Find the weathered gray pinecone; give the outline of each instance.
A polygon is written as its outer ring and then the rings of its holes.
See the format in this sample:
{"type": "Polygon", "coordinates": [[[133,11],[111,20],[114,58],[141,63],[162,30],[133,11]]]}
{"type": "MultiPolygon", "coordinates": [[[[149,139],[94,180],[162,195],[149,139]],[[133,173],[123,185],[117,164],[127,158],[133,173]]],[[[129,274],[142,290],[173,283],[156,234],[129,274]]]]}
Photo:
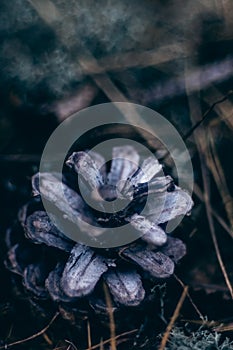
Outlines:
{"type": "Polygon", "coordinates": [[[75,308],[83,300],[95,308],[104,306],[103,281],[107,284],[112,297],[114,307],[140,305],[150,294],[150,282],[156,283],[171,276],[174,270],[174,265],[185,255],[186,249],[182,241],[165,233],[164,229],[167,222],[179,216],[188,214],[192,207],[193,203],[189,194],[175,185],[171,177],[161,175],[162,167],[156,159],[152,157],[145,159],[139,167],[139,156],[136,150],[130,146],[113,147],[113,152],[110,170],[99,166],[104,163],[102,156],[93,152],[77,152],[72,154],[67,161],[63,177],[64,193],[69,204],[68,209],[57,190],[58,174],[46,173],[36,174],[32,180],[34,198],[21,209],[19,216],[19,220],[15,227],[8,231],[6,241],[9,249],[6,264],[10,270],[22,276],[24,287],[37,299],[45,300],[51,299],[60,305],[70,305],[75,308]],[[111,227],[124,224],[130,224],[141,236],[137,240],[122,247],[106,248],[93,248],[73,241],[57,228],[44,210],[41,200],[41,196],[51,204],[61,214],[65,221],[70,220],[80,234],[88,235],[93,241],[100,240],[104,231],[104,237],[108,237],[107,233],[111,231],[111,227]],[[116,213],[110,214],[103,211],[103,198],[110,203],[117,197],[123,201],[127,199],[131,202],[123,209],[116,213]],[[82,179],[84,188],[95,201],[100,210],[93,209],[87,205],[80,194],[77,184],[77,171],[82,179]],[[146,216],[140,215],[148,197],[146,216]],[[159,204],[165,197],[164,208],[159,204]],[[41,178],[41,186],[39,187],[39,174],[41,178]]]}

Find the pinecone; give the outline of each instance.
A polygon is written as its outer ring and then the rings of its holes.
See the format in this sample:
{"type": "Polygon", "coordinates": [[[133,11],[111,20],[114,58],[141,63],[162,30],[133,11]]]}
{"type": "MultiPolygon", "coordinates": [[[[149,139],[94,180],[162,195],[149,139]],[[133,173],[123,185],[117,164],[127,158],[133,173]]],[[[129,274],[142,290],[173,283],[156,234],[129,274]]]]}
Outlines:
{"type": "Polygon", "coordinates": [[[10,270],[22,276],[24,286],[34,300],[54,300],[61,310],[80,310],[91,306],[97,312],[106,312],[105,297],[103,291],[103,281],[108,286],[114,308],[139,306],[150,297],[152,283],[159,283],[173,274],[174,266],[186,253],[184,242],[165,233],[166,223],[179,216],[189,214],[193,204],[189,194],[175,185],[171,177],[161,175],[162,167],[154,157],[144,159],[139,167],[139,156],[136,150],[130,146],[113,147],[113,155],[109,171],[102,156],[94,152],[75,152],[68,158],[63,175],[63,186],[65,202],[58,191],[58,175],[50,173],[35,174],[32,180],[34,198],[20,210],[18,223],[7,232],[6,242],[9,249],[6,264],[10,270]],[[124,226],[132,228],[137,240],[119,247],[118,241],[108,241],[112,228],[124,226]],[[76,231],[79,238],[86,237],[93,243],[91,247],[81,243],[77,243],[62,232],[62,225],[68,221],[76,231]],[[105,204],[113,205],[115,199],[123,203],[130,201],[124,208],[112,213],[105,211],[105,204]],[[41,197],[48,202],[54,210],[48,215],[44,210],[41,197]],[[80,192],[89,196],[95,205],[95,209],[86,203],[80,192]],[[55,223],[58,217],[60,221],[55,227],[55,223]],[[98,247],[97,243],[104,246],[105,248],[98,247]],[[77,172],[79,175],[79,187],[77,172]]]}

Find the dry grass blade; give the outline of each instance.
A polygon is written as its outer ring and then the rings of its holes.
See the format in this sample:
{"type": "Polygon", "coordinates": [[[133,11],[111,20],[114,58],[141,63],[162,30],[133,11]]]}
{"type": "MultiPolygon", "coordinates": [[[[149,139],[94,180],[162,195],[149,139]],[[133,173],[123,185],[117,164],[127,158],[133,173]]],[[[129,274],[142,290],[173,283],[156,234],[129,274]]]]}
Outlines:
{"type": "MultiPolygon", "coordinates": [[[[90,348],[88,349],[84,349],[87,350],[93,350],[98,349],[101,345],[101,343],[103,347],[105,345],[111,343],[112,338],[110,338],[104,341],[100,340],[102,341],[98,344],[94,345],[90,348]]],[[[134,333],[138,332],[138,329],[133,329],[135,330],[128,331],[116,336],[115,339],[115,341],[128,335],[134,334],[134,333]]]]}
{"type": "Polygon", "coordinates": [[[209,193],[207,181],[208,176],[206,170],[205,172],[202,166],[203,174],[203,179],[205,191],[206,193],[205,200],[207,215],[209,223],[210,230],[212,238],[216,253],[219,263],[221,269],[225,280],[231,295],[231,296],[233,300],[233,289],[227,273],[223,262],[219,248],[215,231],[214,224],[212,216],[210,209],[210,204],[208,199],[209,195],[209,193]]]}
{"type": "Polygon", "coordinates": [[[103,339],[101,338],[100,344],[99,348],[101,349],[99,350],[104,350],[104,348],[103,339]]]}
{"type": "Polygon", "coordinates": [[[223,324],[219,326],[213,328],[214,331],[219,332],[224,332],[233,331],[233,323],[228,323],[230,324],[223,324]]]}
{"type": "Polygon", "coordinates": [[[91,332],[90,323],[88,319],[87,321],[87,335],[88,339],[87,340],[88,344],[88,348],[89,350],[92,346],[91,336],[91,332]]]}
{"type": "Polygon", "coordinates": [[[208,134],[208,139],[210,140],[210,144],[207,151],[208,161],[209,166],[217,186],[220,194],[222,198],[226,213],[231,226],[232,234],[232,238],[233,236],[233,199],[230,194],[226,181],[222,167],[219,159],[217,155],[217,151],[215,145],[212,132],[209,129],[208,134]]]}
{"type": "Polygon", "coordinates": [[[164,350],[166,345],[169,338],[170,333],[178,317],[183,304],[188,292],[188,286],[185,286],[179,301],[176,307],[172,317],[168,325],[164,334],[160,345],[159,350],[164,350]]]}
{"type": "MultiPolygon", "coordinates": [[[[209,172],[206,166],[207,159],[205,159],[205,152],[207,147],[206,142],[206,135],[202,129],[197,129],[199,130],[195,130],[194,134],[199,154],[201,169],[203,183],[204,191],[204,201],[206,209],[207,217],[209,224],[210,231],[215,250],[217,258],[225,280],[227,286],[233,300],[233,289],[227,273],[221,256],[215,231],[214,223],[212,213],[210,202],[209,200],[210,196],[209,183],[208,184],[209,176],[209,172]]],[[[197,117],[201,115],[199,101],[198,99],[188,94],[189,98],[189,104],[192,117],[195,123],[199,118],[197,117]]],[[[188,85],[187,88],[188,90],[188,85]]]]}
{"type": "Polygon", "coordinates": [[[59,316],[59,312],[57,312],[51,320],[47,326],[37,333],[24,339],[7,344],[3,345],[5,346],[0,346],[0,349],[7,349],[14,346],[19,345],[20,345],[27,342],[32,340],[42,335],[47,331],[57,318],[59,316]]]}
{"type": "Polygon", "coordinates": [[[219,322],[217,321],[209,321],[206,319],[205,318],[204,322],[199,320],[187,319],[182,319],[182,322],[193,324],[199,325],[200,326],[204,326],[210,328],[211,328],[215,327],[219,325],[219,322]]]}
{"type": "Polygon", "coordinates": [[[210,328],[212,331],[217,332],[222,332],[233,331],[233,324],[232,322],[227,324],[225,324],[220,321],[210,321],[204,320],[206,321],[202,322],[198,320],[187,319],[183,319],[182,322],[199,325],[199,326],[203,326],[210,328]]]}
{"type": "Polygon", "coordinates": [[[48,345],[52,346],[53,344],[53,342],[52,341],[46,333],[45,334],[44,332],[43,337],[48,344],[48,345]]]}
{"type": "Polygon", "coordinates": [[[111,350],[117,350],[116,341],[116,334],[114,317],[114,313],[112,305],[111,297],[106,284],[104,283],[103,282],[103,287],[106,301],[107,309],[107,311],[109,315],[110,326],[110,330],[111,342],[110,340],[111,346],[111,350]]]}
{"type": "Polygon", "coordinates": [[[224,285],[224,286],[216,284],[205,283],[201,283],[191,282],[190,285],[191,287],[201,289],[199,288],[204,289],[212,290],[216,292],[228,292],[228,287],[224,285]]]}
{"type": "MultiPolygon", "coordinates": [[[[233,289],[227,273],[222,259],[218,244],[215,231],[213,220],[210,208],[210,204],[208,198],[209,191],[207,191],[207,195],[205,197],[205,201],[206,207],[210,230],[212,238],[216,253],[219,264],[221,269],[227,286],[231,295],[231,296],[233,300],[233,289]]],[[[204,178],[204,185],[206,191],[207,189],[207,182],[204,178]]],[[[203,176],[207,175],[206,174],[204,171],[203,176]]]]}
{"type": "MultiPolygon", "coordinates": [[[[225,222],[212,207],[210,207],[211,213],[213,216],[218,222],[227,233],[232,237],[232,232],[231,230],[225,222]]],[[[194,185],[194,189],[193,191],[198,198],[202,201],[204,202],[204,197],[202,192],[199,186],[195,183],[194,185]]]]}

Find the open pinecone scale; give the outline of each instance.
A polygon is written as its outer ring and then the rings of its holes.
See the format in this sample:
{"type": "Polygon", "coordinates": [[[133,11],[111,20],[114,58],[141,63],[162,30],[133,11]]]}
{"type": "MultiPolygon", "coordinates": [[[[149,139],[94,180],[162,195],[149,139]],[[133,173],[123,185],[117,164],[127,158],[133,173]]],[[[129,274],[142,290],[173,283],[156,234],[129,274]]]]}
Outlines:
{"type": "Polygon", "coordinates": [[[101,155],[92,151],[76,152],[69,157],[64,167],[63,178],[63,186],[65,202],[57,189],[58,175],[51,173],[38,173],[32,178],[33,198],[20,210],[18,221],[7,232],[6,239],[8,254],[6,261],[7,268],[22,277],[24,287],[33,300],[52,300],[61,308],[77,309],[81,302],[91,306],[98,314],[98,308],[106,308],[105,295],[103,291],[103,282],[108,286],[114,308],[138,306],[151,295],[151,282],[155,285],[173,274],[175,264],[186,254],[186,248],[182,241],[165,233],[166,223],[182,215],[189,214],[193,204],[191,197],[188,193],[175,185],[171,177],[162,175],[162,167],[153,156],[140,161],[139,153],[131,146],[113,147],[111,166],[106,166],[105,161],[101,155]],[[113,228],[125,225],[125,230],[132,230],[136,239],[130,243],[120,246],[116,240],[110,248],[106,244],[113,228]],[[69,222],[76,231],[80,241],[62,232],[62,224],[69,222]],[[114,212],[105,209],[113,206],[116,199],[121,203],[127,203],[114,212]],[[48,215],[44,209],[41,197],[49,203],[54,210],[48,215]],[[88,247],[82,241],[83,236],[88,236],[93,245],[88,247]],[[86,195],[95,204],[92,208],[85,200],[86,195]],[[104,248],[97,247],[96,242],[100,242],[104,248]],[[59,225],[54,225],[59,216],[59,225]]]}

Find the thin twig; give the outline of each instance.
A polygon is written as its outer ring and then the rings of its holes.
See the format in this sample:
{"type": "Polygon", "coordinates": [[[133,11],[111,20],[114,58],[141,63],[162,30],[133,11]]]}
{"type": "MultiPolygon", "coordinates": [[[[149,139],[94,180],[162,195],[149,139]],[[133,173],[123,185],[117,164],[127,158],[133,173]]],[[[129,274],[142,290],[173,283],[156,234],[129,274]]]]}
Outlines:
{"type": "Polygon", "coordinates": [[[168,325],[164,334],[160,345],[159,350],[164,350],[167,342],[169,338],[170,334],[171,331],[178,317],[183,304],[188,292],[188,286],[185,286],[179,301],[176,307],[172,317],[168,325]]]}
{"type": "MultiPolygon", "coordinates": [[[[187,293],[187,297],[192,305],[196,312],[199,316],[202,321],[204,321],[205,318],[204,317],[198,308],[193,301],[188,291],[187,293]]],[[[181,279],[175,274],[174,273],[174,277],[179,283],[183,288],[184,290],[185,286],[181,279]]]]}
{"type": "MultiPolygon", "coordinates": [[[[214,110],[215,106],[216,106],[222,103],[228,99],[233,93],[233,90],[230,90],[226,95],[213,103],[206,111],[203,115],[201,119],[193,125],[193,127],[182,137],[185,142],[192,134],[193,134],[196,129],[201,126],[208,117],[212,115],[209,114],[214,110]]],[[[168,150],[161,159],[159,160],[164,162],[166,159],[170,154],[170,153],[168,150]]]]}
{"type": "Polygon", "coordinates": [[[5,350],[11,347],[22,344],[29,341],[34,339],[42,335],[47,331],[57,318],[59,314],[59,312],[57,312],[53,317],[47,326],[37,333],[24,339],[13,342],[0,347],[0,349],[5,349],[5,350]]]}
{"type": "MultiPolygon", "coordinates": [[[[217,124],[215,123],[224,122],[229,129],[233,129],[233,105],[230,99],[228,99],[223,103],[221,103],[216,106],[215,110],[216,114],[221,118],[215,119],[211,125],[215,126],[217,124]]],[[[212,87],[208,88],[208,92],[205,93],[203,98],[206,103],[211,106],[213,102],[219,100],[225,96],[216,88],[217,87],[211,86],[212,87]]]]}
{"type": "Polygon", "coordinates": [[[186,141],[200,125],[203,124],[203,123],[218,104],[220,104],[227,100],[233,93],[233,90],[230,90],[225,96],[214,102],[204,114],[200,120],[196,123],[195,124],[183,137],[184,141],[186,141]]]}
{"type": "MultiPolygon", "coordinates": [[[[76,346],[75,347],[74,343],[70,342],[72,341],[66,340],[64,341],[69,344],[69,347],[71,347],[75,350],[78,350],[76,346]]],[[[67,348],[67,350],[68,350],[68,349],[67,348]]]]}

